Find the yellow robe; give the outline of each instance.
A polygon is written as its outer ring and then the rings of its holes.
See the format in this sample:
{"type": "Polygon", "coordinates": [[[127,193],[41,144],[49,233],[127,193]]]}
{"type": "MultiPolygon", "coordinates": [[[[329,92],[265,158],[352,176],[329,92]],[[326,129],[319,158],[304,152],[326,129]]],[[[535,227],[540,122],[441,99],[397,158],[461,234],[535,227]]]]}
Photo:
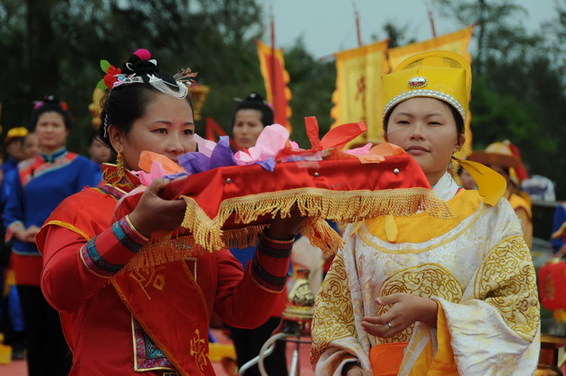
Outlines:
{"type": "Polygon", "coordinates": [[[434,191],[448,203],[456,218],[449,220],[436,219],[420,213],[407,217],[380,217],[367,221],[360,226],[351,225],[343,236],[347,244],[338,254],[317,296],[313,323],[311,361],[315,366],[315,376],[340,375],[345,363],[356,361],[365,369],[371,370],[369,351],[376,344],[395,342],[408,342],[400,368],[400,375],[533,375],[537,364],[539,351],[540,319],[535,271],[516,216],[508,201],[503,199],[495,207],[485,204],[477,191],[458,191],[450,175],[445,175],[434,191]],[[362,328],[361,319],[365,316],[379,316],[388,308],[377,306],[374,298],[400,292],[409,293],[436,300],[439,304],[437,329],[418,322],[394,338],[384,339],[368,335],[362,328]]]}

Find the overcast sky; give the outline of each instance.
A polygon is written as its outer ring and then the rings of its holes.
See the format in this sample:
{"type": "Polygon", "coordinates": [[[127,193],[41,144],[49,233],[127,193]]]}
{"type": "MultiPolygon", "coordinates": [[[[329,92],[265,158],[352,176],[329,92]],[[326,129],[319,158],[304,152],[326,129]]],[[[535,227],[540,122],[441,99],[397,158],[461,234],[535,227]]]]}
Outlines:
{"type": "MultiPolygon", "coordinates": [[[[284,48],[294,44],[295,39],[302,36],[308,50],[318,58],[343,50],[357,47],[357,40],[353,6],[354,2],[359,10],[361,37],[364,44],[371,43],[371,35],[377,35],[382,39],[385,35],[382,27],[389,19],[408,28],[407,35],[419,41],[430,39],[432,34],[427,12],[427,2],[433,11],[437,35],[449,33],[464,27],[440,15],[434,4],[434,0],[260,0],[267,13],[272,8],[275,19],[277,47],[284,48]]],[[[531,29],[539,27],[542,22],[555,18],[555,1],[563,2],[566,0],[514,0],[516,4],[525,7],[530,14],[517,20],[531,29]]],[[[271,36],[267,32],[263,39],[268,44],[271,36]]]]}

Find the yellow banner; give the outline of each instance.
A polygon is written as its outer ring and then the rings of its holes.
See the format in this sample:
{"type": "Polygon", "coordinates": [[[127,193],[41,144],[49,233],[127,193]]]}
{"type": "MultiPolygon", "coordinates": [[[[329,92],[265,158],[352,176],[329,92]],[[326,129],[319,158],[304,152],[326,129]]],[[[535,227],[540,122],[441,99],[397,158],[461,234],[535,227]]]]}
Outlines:
{"type": "Polygon", "coordinates": [[[331,127],[347,123],[363,121],[367,124],[368,128],[365,136],[361,136],[353,142],[381,142],[382,135],[381,117],[379,113],[379,106],[381,102],[381,76],[389,71],[386,55],[387,49],[387,40],[378,42],[358,48],[340,52],[336,54],[336,67],[337,71],[336,88],[333,94],[332,99],[334,106],[331,111],[331,117],[335,120],[331,127]]]}
{"type": "MultiPolygon", "coordinates": [[[[393,69],[406,58],[412,55],[432,50],[445,50],[457,53],[467,58],[471,62],[471,56],[468,50],[473,31],[473,25],[459,31],[428,40],[390,49],[389,52],[389,64],[393,69]]],[[[471,113],[467,119],[465,126],[466,142],[460,152],[456,153],[456,157],[464,158],[471,153],[472,135],[470,124],[471,124],[471,113]]]]}
{"type": "Polygon", "coordinates": [[[444,50],[453,52],[461,55],[467,58],[471,63],[471,56],[468,50],[469,43],[471,39],[473,31],[473,25],[466,28],[452,33],[443,35],[432,39],[407,45],[389,49],[389,61],[391,68],[395,68],[402,61],[409,56],[431,50],[444,50]]]}

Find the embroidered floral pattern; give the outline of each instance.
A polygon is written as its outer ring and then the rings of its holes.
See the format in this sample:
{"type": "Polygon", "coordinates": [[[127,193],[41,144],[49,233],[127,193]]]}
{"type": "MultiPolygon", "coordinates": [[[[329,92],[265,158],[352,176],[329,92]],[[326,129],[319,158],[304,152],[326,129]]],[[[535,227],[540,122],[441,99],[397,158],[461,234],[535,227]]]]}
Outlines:
{"type": "Polygon", "coordinates": [[[494,246],[486,256],[479,271],[475,286],[475,294],[498,309],[506,323],[521,336],[532,341],[538,330],[539,303],[537,295],[530,292],[537,291],[535,272],[533,266],[530,262],[531,258],[529,251],[522,237],[518,235],[506,239],[494,246]]]}
{"type": "MultiPolygon", "coordinates": [[[[385,296],[397,293],[407,293],[423,297],[429,298],[433,296],[439,297],[451,302],[459,302],[463,295],[463,289],[459,282],[449,271],[437,264],[423,264],[416,267],[401,270],[390,277],[383,283],[379,296],[385,296]]],[[[413,332],[413,325],[412,325],[404,331],[393,337],[388,339],[382,338],[375,338],[380,343],[385,343],[408,342],[413,332]]],[[[387,312],[390,306],[378,306],[375,316],[380,316],[387,312]]]]}
{"type": "Polygon", "coordinates": [[[201,371],[204,371],[205,367],[208,363],[208,345],[204,338],[201,338],[199,329],[195,329],[195,333],[193,337],[190,341],[190,355],[195,358],[195,362],[198,366],[201,371]]]}
{"type": "Polygon", "coordinates": [[[353,318],[353,308],[350,301],[350,295],[344,261],[340,252],[336,257],[330,270],[326,277],[318,296],[313,318],[313,342],[310,357],[313,364],[317,362],[322,353],[327,347],[332,340],[351,336],[355,338],[356,334],[353,318]]]}

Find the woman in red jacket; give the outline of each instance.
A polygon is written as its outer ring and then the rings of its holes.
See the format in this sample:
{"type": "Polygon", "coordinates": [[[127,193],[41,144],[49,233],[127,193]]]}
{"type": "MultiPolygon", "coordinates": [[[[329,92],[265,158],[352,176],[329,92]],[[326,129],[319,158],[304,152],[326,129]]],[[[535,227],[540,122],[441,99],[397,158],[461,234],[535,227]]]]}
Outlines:
{"type": "Polygon", "coordinates": [[[149,186],[132,212],[121,218],[113,218],[117,201],[139,185],[139,180],[127,170],[137,170],[140,153],[145,149],[174,159],[195,149],[193,110],[185,84],[160,71],[156,61],[147,50],[137,50],[120,71],[112,67],[108,69],[105,81],[110,90],[103,106],[100,136],[118,155],[117,166],[106,166],[103,172],[105,183],[98,188],[86,189],[64,201],[52,214],[37,237],[44,261],[42,288],[47,300],[59,311],[65,334],[73,353],[72,376],[79,375],[214,375],[208,356],[208,324],[214,310],[230,326],[253,328],[265,321],[272,305],[285,286],[293,235],[302,218],[276,218],[262,237],[253,261],[245,271],[228,250],[202,254],[186,249],[173,249],[178,256],[172,260],[153,262],[142,268],[135,268],[136,260],[144,256],[142,248],[154,232],[175,230],[181,225],[186,205],[183,200],[164,200],[157,194],[168,182],[159,178],[149,186]]]}

